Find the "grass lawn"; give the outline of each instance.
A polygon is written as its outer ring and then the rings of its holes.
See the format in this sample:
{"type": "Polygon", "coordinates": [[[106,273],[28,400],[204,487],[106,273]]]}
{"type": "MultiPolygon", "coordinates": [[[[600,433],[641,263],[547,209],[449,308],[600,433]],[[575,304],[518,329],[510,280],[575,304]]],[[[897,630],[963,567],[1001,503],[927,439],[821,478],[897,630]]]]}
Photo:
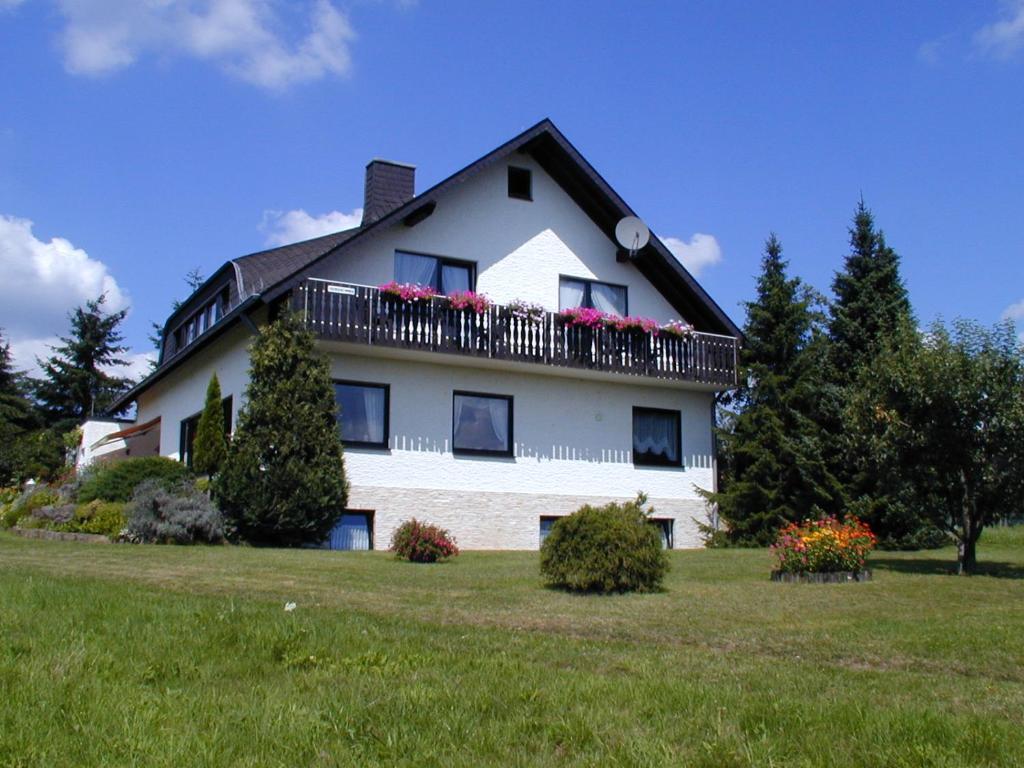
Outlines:
{"type": "Polygon", "coordinates": [[[953,551],[877,554],[874,582],[856,585],[781,585],[768,582],[769,555],[762,551],[674,551],[666,592],[650,595],[579,597],[541,588],[536,553],[466,553],[447,565],[421,566],[397,562],[385,553],[91,545],[27,540],[0,533],[0,766],[279,766],[388,765],[1024,766],[1024,528],[987,531],[978,550],[988,575],[966,578],[947,575],[953,551]]]}

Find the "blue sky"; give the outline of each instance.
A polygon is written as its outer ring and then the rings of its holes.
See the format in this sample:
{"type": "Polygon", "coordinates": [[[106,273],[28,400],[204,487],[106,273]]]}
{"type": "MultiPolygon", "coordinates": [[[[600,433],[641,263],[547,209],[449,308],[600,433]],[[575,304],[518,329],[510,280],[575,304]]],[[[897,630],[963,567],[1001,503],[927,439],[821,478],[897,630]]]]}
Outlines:
{"type": "Polygon", "coordinates": [[[777,231],[795,272],[825,292],[847,249],[847,225],[861,193],[903,261],[904,274],[920,321],[962,315],[990,323],[1007,314],[1024,317],[1024,1],[912,2],[519,3],[226,0],[0,0],[0,320],[23,367],[64,327],[66,310],[104,289],[114,306],[131,305],[126,338],[141,357],[151,320],[164,320],[172,300],[187,293],[182,278],[194,266],[209,274],[229,258],[350,221],[361,202],[364,164],[377,155],[416,164],[421,191],[547,115],[658,233],[670,241],[716,300],[741,323],[741,301],[751,298],[764,237],[777,231]]]}

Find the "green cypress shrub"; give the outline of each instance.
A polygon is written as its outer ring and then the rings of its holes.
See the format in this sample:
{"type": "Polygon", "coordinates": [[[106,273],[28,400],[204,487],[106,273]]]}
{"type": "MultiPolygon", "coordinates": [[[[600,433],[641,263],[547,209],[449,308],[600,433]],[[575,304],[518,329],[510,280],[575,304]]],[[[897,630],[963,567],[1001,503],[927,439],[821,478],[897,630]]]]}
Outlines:
{"type": "Polygon", "coordinates": [[[327,360],[315,353],[313,336],[288,314],[265,327],[250,348],[251,364],[246,406],[239,415],[238,424],[223,467],[212,483],[214,498],[240,536],[254,543],[290,546],[323,542],[346,506],[347,492],[341,441],[336,421],[336,405],[327,360]]]}
{"type": "Polygon", "coordinates": [[[541,573],[549,585],[579,592],[601,592],[654,591],[658,589],[668,568],[668,560],[656,530],[648,521],[649,512],[642,509],[647,499],[641,493],[633,502],[612,503],[599,507],[585,505],[576,512],[555,522],[541,549],[540,558],[541,573]]]}
{"type": "Polygon", "coordinates": [[[227,442],[221,391],[217,374],[213,373],[208,385],[204,408],[197,425],[193,449],[193,469],[197,474],[213,476],[219,471],[226,457],[227,451],[227,442]]]}
{"type": "Polygon", "coordinates": [[[121,460],[96,463],[88,469],[78,488],[77,502],[84,503],[99,499],[106,501],[130,502],[136,486],[147,480],[155,480],[167,485],[178,483],[191,475],[188,469],[184,464],[170,458],[157,456],[131,457],[121,460]]]}

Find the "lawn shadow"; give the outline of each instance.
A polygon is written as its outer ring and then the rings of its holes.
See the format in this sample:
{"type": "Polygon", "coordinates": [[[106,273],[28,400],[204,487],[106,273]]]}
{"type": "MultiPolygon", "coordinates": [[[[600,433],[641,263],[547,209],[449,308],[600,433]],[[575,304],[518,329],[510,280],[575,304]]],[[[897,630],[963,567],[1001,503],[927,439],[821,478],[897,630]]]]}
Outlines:
{"type": "MultiPolygon", "coordinates": [[[[914,558],[871,558],[868,563],[869,568],[902,573],[925,575],[956,575],[956,569],[957,565],[955,559],[947,559],[931,558],[926,559],[914,558]]],[[[1024,567],[1014,563],[982,561],[978,563],[977,568],[973,575],[1013,579],[1024,579],[1024,567]]]]}

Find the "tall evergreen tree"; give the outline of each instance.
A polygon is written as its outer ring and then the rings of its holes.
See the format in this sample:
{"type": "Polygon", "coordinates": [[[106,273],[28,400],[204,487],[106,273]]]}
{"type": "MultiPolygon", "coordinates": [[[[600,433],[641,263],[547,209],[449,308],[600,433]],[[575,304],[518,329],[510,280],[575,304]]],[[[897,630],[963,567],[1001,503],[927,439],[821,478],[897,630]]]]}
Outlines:
{"type": "Polygon", "coordinates": [[[883,232],[875,227],[874,216],[862,200],[858,203],[850,233],[850,253],[845,257],[843,269],[835,276],[832,287],[834,295],[829,326],[832,366],[843,380],[849,380],[849,375],[871,362],[880,349],[913,320],[908,294],[900,274],[900,258],[887,244],[883,232]]]}
{"type": "Polygon", "coordinates": [[[812,376],[819,346],[821,317],[815,312],[816,296],[797,278],[789,278],[780,242],[773,233],[766,243],[755,301],[747,303],[746,342],[741,353],[741,381],[745,382],[735,397],[736,411],[728,420],[728,427],[718,433],[727,463],[721,490],[706,497],[717,504],[720,517],[727,523],[727,537],[737,544],[769,544],[782,524],[836,508],[842,492],[823,460],[818,426],[808,417],[809,401],[813,397],[812,376]]]}
{"type": "Polygon", "coordinates": [[[830,437],[826,451],[832,472],[844,483],[849,503],[846,510],[863,518],[879,537],[883,547],[923,546],[940,538],[932,536],[934,528],[924,521],[915,505],[913,490],[899,468],[887,462],[873,448],[871,438],[850,421],[847,406],[864,386],[877,356],[884,354],[912,326],[914,319],[907,291],[900,275],[900,258],[887,243],[883,232],[876,227],[873,215],[861,199],[857,207],[850,230],[850,250],[833,282],[834,301],[831,308],[829,327],[829,354],[821,384],[816,417],[830,437]]]}
{"type": "Polygon", "coordinates": [[[0,329],[0,485],[23,479],[27,474],[27,464],[32,453],[32,430],[39,426],[32,405],[28,397],[28,385],[24,375],[14,369],[9,343],[4,339],[0,329]]]}
{"type": "Polygon", "coordinates": [[[193,450],[193,468],[197,473],[213,476],[219,471],[226,457],[228,445],[226,435],[223,403],[218,377],[213,373],[208,385],[204,409],[197,424],[193,450]]]}
{"type": "Polygon", "coordinates": [[[336,419],[336,404],[327,361],[315,352],[313,336],[293,316],[285,315],[264,328],[251,347],[250,382],[247,391],[247,402],[241,413],[224,465],[214,481],[214,496],[225,515],[233,521],[242,537],[253,542],[290,546],[323,542],[346,506],[347,492],[341,441],[336,419]]]}
{"type": "Polygon", "coordinates": [[[36,396],[49,423],[60,428],[69,428],[86,418],[106,413],[115,398],[126,390],[132,383],[131,379],[111,375],[108,370],[115,367],[127,366],[128,362],[121,357],[129,349],[122,344],[123,338],[119,328],[128,310],[111,313],[104,312],[105,294],[87,303],[85,307],[78,307],[70,314],[71,328],[69,337],[61,337],[62,345],[50,348],[55,354],[45,361],[39,361],[44,377],[36,385],[36,396]]]}

